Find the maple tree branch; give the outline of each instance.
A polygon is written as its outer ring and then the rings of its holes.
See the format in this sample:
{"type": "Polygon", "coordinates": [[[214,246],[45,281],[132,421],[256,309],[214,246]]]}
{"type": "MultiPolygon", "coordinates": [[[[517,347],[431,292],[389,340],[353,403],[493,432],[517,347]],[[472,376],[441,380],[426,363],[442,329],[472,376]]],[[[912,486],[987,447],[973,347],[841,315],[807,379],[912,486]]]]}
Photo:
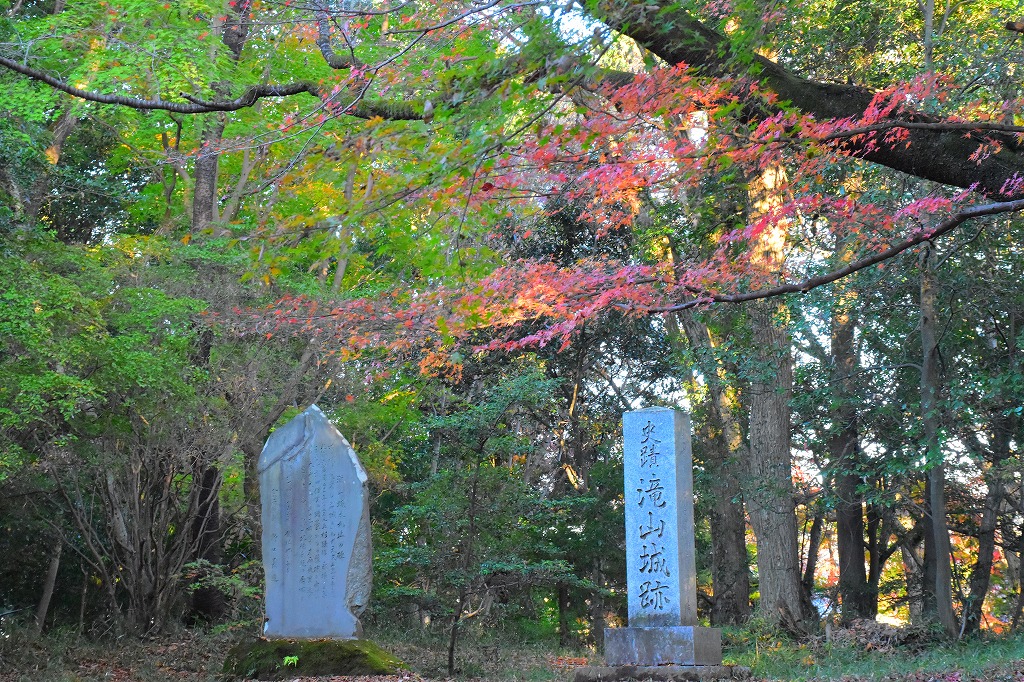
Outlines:
{"type": "Polygon", "coordinates": [[[362,66],[362,62],[357,59],[350,45],[349,47],[350,56],[339,56],[333,49],[330,36],[330,15],[326,3],[321,3],[316,12],[318,33],[316,43],[326,63],[333,69],[337,70],[362,66]]]}
{"type": "Polygon", "coordinates": [[[822,142],[852,137],[857,135],[900,128],[941,131],[992,132],[1014,133],[1015,134],[1024,133],[1024,126],[1020,126],[987,122],[968,122],[942,121],[930,122],[892,120],[873,124],[835,131],[819,138],[822,142]]]}
{"type": "Polygon", "coordinates": [[[180,95],[189,103],[176,102],[159,99],[145,99],[127,96],[106,94],[78,88],[44,72],[5,57],[0,56],[0,66],[47,84],[57,90],[78,98],[97,103],[119,105],[142,110],[160,110],[183,114],[197,114],[221,111],[233,111],[253,106],[259,99],[270,97],[286,97],[305,92],[318,97],[322,96],[320,87],[308,81],[302,81],[281,85],[268,84],[251,86],[246,89],[241,96],[231,100],[208,101],[185,94],[180,95]]]}
{"type": "Polygon", "coordinates": [[[952,215],[934,228],[903,240],[878,253],[857,260],[839,269],[795,283],[791,283],[739,294],[721,294],[709,292],[695,287],[686,287],[687,291],[699,297],[679,304],[643,308],[644,312],[654,313],[686,310],[708,302],[738,303],[794,293],[806,293],[815,288],[822,286],[889,259],[910,248],[948,233],[963,223],[974,218],[1015,212],[1024,210],[1024,198],[1012,201],[992,203],[970,207],[952,215]]]}
{"type": "MultiPolygon", "coordinates": [[[[742,78],[755,80],[761,88],[777,95],[776,104],[763,106],[754,116],[765,117],[792,106],[819,119],[860,119],[872,105],[876,93],[862,86],[819,82],[802,77],[771,60],[733,45],[727,36],[705,25],[677,3],[661,0],[658,4],[637,0],[596,0],[594,16],[670,64],[687,64],[701,75],[719,78],[742,78]]],[[[894,145],[880,144],[874,140],[848,140],[840,147],[842,153],[945,185],[973,189],[987,196],[1007,201],[1024,197],[1024,188],[1008,190],[1008,181],[1024,177],[1024,155],[1015,152],[1016,142],[1011,135],[1000,139],[1004,148],[977,159],[979,140],[966,139],[957,130],[908,126],[908,136],[894,145]]],[[[939,119],[917,112],[898,112],[886,120],[916,123],[942,123],[939,119]]]]}
{"type": "MultiPolygon", "coordinates": [[[[75,87],[53,76],[4,57],[0,57],[0,65],[35,80],[45,83],[57,90],[84,100],[98,103],[125,106],[140,110],[159,110],[190,115],[214,112],[229,112],[251,107],[260,99],[287,97],[305,92],[322,100],[325,92],[320,86],[309,81],[298,81],[288,84],[266,84],[247,87],[241,96],[228,100],[205,100],[182,92],[181,96],[187,103],[100,93],[75,87]]],[[[342,113],[358,118],[368,119],[378,116],[390,120],[416,120],[422,117],[415,103],[405,99],[387,100],[359,100],[345,108],[342,113]]]]}

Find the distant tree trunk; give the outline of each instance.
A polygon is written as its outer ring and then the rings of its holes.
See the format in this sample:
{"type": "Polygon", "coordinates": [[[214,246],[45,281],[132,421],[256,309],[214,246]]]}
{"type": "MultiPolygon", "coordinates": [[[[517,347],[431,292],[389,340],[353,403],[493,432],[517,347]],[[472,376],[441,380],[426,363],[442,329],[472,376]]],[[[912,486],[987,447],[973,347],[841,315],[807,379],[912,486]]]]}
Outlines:
{"type": "Polygon", "coordinates": [[[36,635],[42,634],[51,599],[55,589],[56,580],[59,569],[61,556],[64,544],[62,539],[58,537],[54,545],[44,584],[43,593],[36,610],[35,617],[35,631],[36,635]]]}
{"type": "Polygon", "coordinates": [[[1003,495],[1003,486],[996,478],[988,481],[988,487],[978,533],[978,545],[977,557],[970,576],[970,592],[967,602],[963,619],[965,636],[979,631],[982,618],[983,604],[988,591],[993,564],[993,555],[995,548],[995,534],[998,517],[998,511],[1003,495]]]}
{"type": "Polygon", "coordinates": [[[220,148],[226,123],[226,115],[221,113],[212,113],[204,116],[202,127],[202,144],[195,161],[193,191],[192,232],[199,232],[209,228],[211,224],[219,218],[217,210],[218,197],[218,180],[220,148]]]}
{"type": "MultiPolygon", "coordinates": [[[[192,484],[195,490],[196,507],[191,522],[191,551],[189,559],[193,561],[202,559],[213,564],[221,562],[220,490],[221,475],[217,460],[204,453],[196,457],[193,463],[192,484]]],[[[212,587],[202,587],[192,593],[192,613],[208,621],[213,621],[223,616],[227,609],[227,603],[223,593],[212,587]]],[[[213,331],[206,327],[198,335],[195,346],[189,354],[189,361],[193,366],[208,369],[210,365],[210,355],[213,349],[213,331]]]]}
{"type": "Polygon", "coordinates": [[[813,603],[813,594],[819,550],[821,543],[826,512],[820,504],[814,504],[809,508],[813,510],[813,519],[808,536],[807,551],[807,557],[801,583],[803,587],[806,600],[813,603]]]}
{"type": "MultiPolygon", "coordinates": [[[[887,522],[886,511],[881,505],[870,503],[866,505],[867,524],[866,529],[868,560],[868,584],[872,598],[872,603],[877,616],[878,591],[881,575],[881,570],[884,565],[882,558],[883,551],[889,551],[886,560],[896,548],[887,546],[891,531],[891,527],[887,522]]],[[[870,484],[873,488],[878,486],[878,480],[871,480],[870,484]]]]}
{"type": "MultiPolygon", "coordinates": [[[[473,565],[474,555],[480,462],[478,458],[474,471],[471,487],[469,503],[467,535],[462,548],[462,570],[467,573],[473,565]]],[[[447,668],[449,676],[454,676],[459,623],[468,597],[467,582],[463,581],[455,607],[451,625],[448,648],[447,668]]]]}
{"type": "MultiPolygon", "coordinates": [[[[197,496],[198,503],[192,526],[194,557],[216,564],[222,562],[221,539],[221,526],[219,500],[219,492],[222,478],[220,470],[215,466],[204,466],[200,475],[198,484],[200,489],[197,496]]],[[[227,606],[225,595],[215,587],[208,586],[197,589],[192,593],[191,604],[194,613],[207,621],[214,622],[226,614],[227,606]]]]}
{"type": "MultiPolygon", "coordinates": [[[[899,546],[902,555],[909,615],[912,624],[919,625],[924,623],[925,606],[924,601],[924,591],[925,579],[922,561],[915,550],[920,544],[920,536],[914,540],[909,538],[899,546]]],[[[926,535],[929,529],[925,527],[923,530],[926,535]]],[[[926,525],[922,521],[922,526],[926,525]]]]}
{"type": "Polygon", "coordinates": [[[713,625],[741,625],[750,618],[750,577],[746,543],[746,526],[739,482],[730,467],[730,459],[721,442],[711,442],[709,448],[715,459],[706,463],[713,478],[711,518],[712,528],[712,578],[713,602],[710,620],[713,625]]]}
{"type": "Polygon", "coordinates": [[[952,605],[952,584],[951,549],[946,515],[944,463],[938,435],[938,349],[936,332],[937,324],[937,295],[938,287],[935,272],[934,245],[928,244],[922,253],[920,261],[920,319],[922,348],[921,391],[921,408],[928,465],[927,476],[927,511],[931,530],[926,536],[925,569],[926,580],[934,579],[925,589],[925,606],[942,625],[948,636],[953,637],[958,633],[952,605]]]}
{"type": "MultiPolygon", "coordinates": [[[[606,627],[605,604],[602,592],[599,588],[592,595],[589,601],[590,623],[590,631],[597,651],[603,651],[604,638],[604,628],[606,627]]],[[[600,588],[604,583],[604,575],[602,569],[602,563],[600,558],[595,558],[593,565],[593,582],[600,588]]]]}
{"type": "Polygon", "coordinates": [[[1016,431],[1015,424],[1016,418],[1008,411],[1013,407],[1007,406],[1008,410],[994,418],[992,432],[990,436],[990,449],[992,453],[992,461],[985,475],[987,489],[978,534],[978,548],[977,557],[970,576],[970,591],[963,619],[965,635],[973,634],[980,629],[984,601],[988,591],[992,572],[999,513],[1005,490],[1002,480],[1002,465],[1011,456],[1010,445],[1012,434],[1016,431]]]}
{"type": "Polygon", "coordinates": [[[855,342],[855,294],[842,286],[832,307],[831,324],[832,387],[832,405],[833,431],[828,440],[829,458],[835,497],[836,532],[839,561],[839,586],[842,620],[846,622],[859,618],[873,618],[877,611],[877,599],[869,584],[866,571],[864,510],[858,438],[857,406],[854,401],[853,377],[858,366],[855,342]]]}
{"type": "Polygon", "coordinates": [[[556,587],[559,619],[559,647],[564,648],[570,647],[571,642],[571,635],[569,627],[569,593],[568,586],[563,583],[558,583],[556,587]]]}

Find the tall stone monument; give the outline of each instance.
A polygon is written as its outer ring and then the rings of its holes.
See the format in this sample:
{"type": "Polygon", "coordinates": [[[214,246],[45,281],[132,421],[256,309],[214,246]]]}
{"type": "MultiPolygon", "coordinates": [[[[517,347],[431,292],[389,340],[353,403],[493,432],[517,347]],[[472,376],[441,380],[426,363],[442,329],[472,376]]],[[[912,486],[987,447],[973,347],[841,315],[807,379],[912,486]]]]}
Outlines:
{"type": "Polygon", "coordinates": [[[263,559],[266,576],[266,620],[264,633],[267,638],[307,639],[353,639],[362,636],[359,616],[368,604],[372,583],[372,559],[367,484],[367,476],[352,447],[315,404],[272,433],[263,450],[258,465],[261,486],[263,559]]]}
{"type": "Polygon", "coordinates": [[[605,658],[608,666],[719,666],[722,662],[720,630],[698,626],[696,603],[696,579],[690,419],[686,413],[666,408],[650,408],[625,413],[623,417],[627,577],[628,627],[605,629],[605,658]]]}

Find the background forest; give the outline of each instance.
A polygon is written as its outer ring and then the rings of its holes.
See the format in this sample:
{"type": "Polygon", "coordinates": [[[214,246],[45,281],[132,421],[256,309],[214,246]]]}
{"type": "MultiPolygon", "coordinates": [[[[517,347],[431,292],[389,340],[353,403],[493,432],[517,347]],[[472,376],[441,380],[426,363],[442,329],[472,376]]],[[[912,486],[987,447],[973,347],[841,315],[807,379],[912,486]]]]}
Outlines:
{"type": "Polygon", "coordinates": [[[1016,630],[1022,623],[1024,269],[1023,45],[1017,4],[995,0],[777,3],[763,0],[410,1],[360,0],[20,0],[0,3],[0,558],[0,629],[72,630],[92,637],[153,635],[190,624],[255,630],[261,622],[257,458],[270,430],[316,401],[353,444],[371,476],[376,588],[369,622],[443,635],[452,670],[460,632],[475,625],[600,647],[603,628],[625,619],[620,413],[647,405],[680,406],[694,415],[701,612],[715,625],[759,623],[801,637],[818,632],[822,623],[885,616],[958,638],[1016,630]]]}

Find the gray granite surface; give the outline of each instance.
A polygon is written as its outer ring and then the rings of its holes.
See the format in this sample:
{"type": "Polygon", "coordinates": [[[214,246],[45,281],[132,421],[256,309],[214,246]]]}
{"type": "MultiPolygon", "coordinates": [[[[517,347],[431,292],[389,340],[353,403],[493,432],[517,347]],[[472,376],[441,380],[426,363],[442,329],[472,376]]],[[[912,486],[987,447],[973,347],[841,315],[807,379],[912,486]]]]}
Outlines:
{"type": "Polygon", "coordinates": [[[653,627],[631,627],[606,629],[604,642],[606,663],[610,666],[656,666],[665,665],[692,666],[696,665],[714,666],[722,663],[721,633],[718,629],[695,626],[653,627]]]}
{"type": "Polygon", "coordinates": [[[266,587],[266,619],[264,634],[269,638],[318,638],[351,639],[361,636],[359,616],[368,604],[372,583],[372,559],[366,474],[351,446],[315,404],[272,433],[264,448],[259,461],[263,529],[262,540],[266,587]]]}

